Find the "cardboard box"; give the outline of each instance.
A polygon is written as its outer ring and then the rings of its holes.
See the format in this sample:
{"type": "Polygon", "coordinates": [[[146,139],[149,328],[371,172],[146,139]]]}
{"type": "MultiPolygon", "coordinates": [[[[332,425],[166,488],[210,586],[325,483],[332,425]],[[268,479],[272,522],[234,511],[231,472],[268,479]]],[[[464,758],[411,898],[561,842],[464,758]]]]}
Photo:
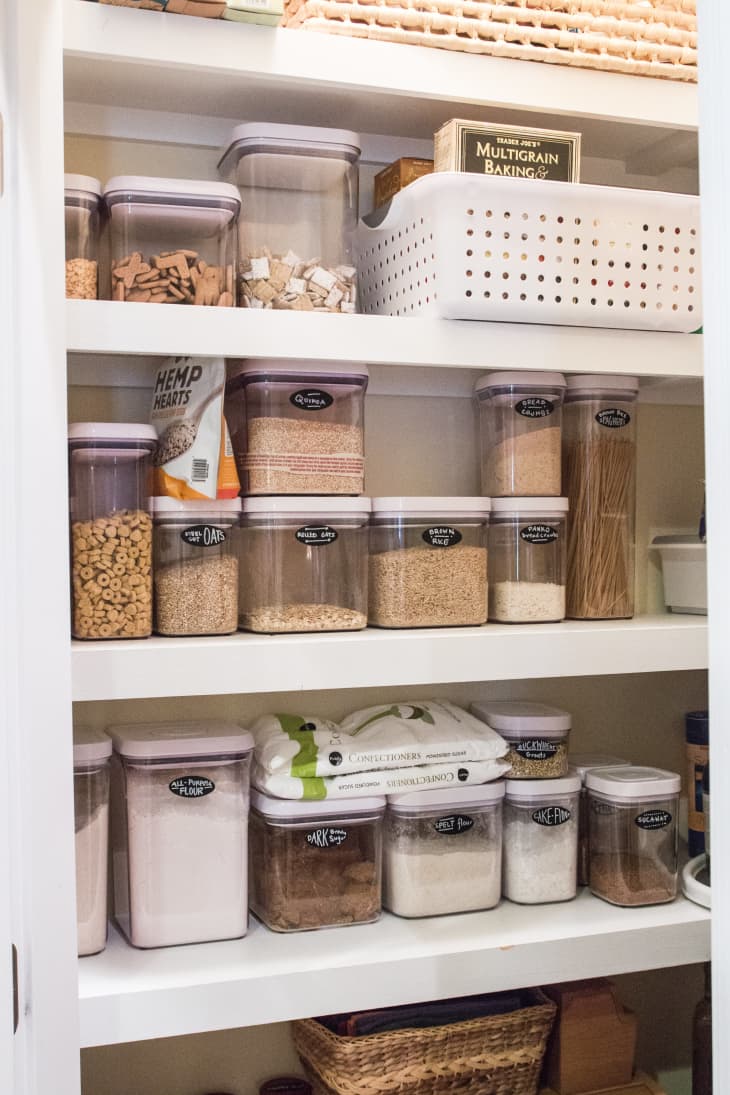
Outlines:
{"type": "Polygon", "coordinates": [[[580,177],[580,153],[581,135],[577,133],[483,123],[453,118],[443,125],[435,135],[434,170],[476,173],[491,176],[556,180],[577,183],[580,177]]]}
{"type": "Polygon", "coordinates": [[[544,991],[558,1006],[558,1013],[548,1046],[544,1073],[545,1081],[561,1095],[579,1095],[603,1088],[629,1083],[633,1077],[637,1027],[636,1016],[618,1001],[611,983],[604,978],[545,987],[544,991]]]}
{"type": "Polygon", "coordinates": [[[374,185],[373,208],[377,209],[388,201],[398,192],[417,179],[434,171],[434,160],[411,158],[401,158],[384,169],[375,176],[374,185]]]}
{"type": "MultiPolygon", "coordinates": [[[[664,1089],[659,1086],[656,1081],[646,1074],[637,1072],[632,1081],[627,1084],[623,1084],[617,1087],[603,1088],[585,1093],[583,1095],[666,1095],[664,1089]]],[[[560,1095],[553,1088],[543,1088],[539,1095],[560,1095]]]]}

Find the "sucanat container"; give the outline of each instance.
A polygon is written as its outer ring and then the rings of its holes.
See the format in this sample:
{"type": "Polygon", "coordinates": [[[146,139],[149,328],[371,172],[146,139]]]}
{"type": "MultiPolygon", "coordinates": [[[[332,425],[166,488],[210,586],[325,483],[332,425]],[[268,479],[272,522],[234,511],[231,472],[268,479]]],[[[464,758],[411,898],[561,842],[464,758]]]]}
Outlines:
{"type": "Polygon", "coordinates": [[[566,518],[569,503],[566,498],[541,497],[493,499],[489,535],[490,575],[489,596],[489,620],[502,623],[558,622],[564,619],[566,600],[566,518]]]}
{"type": "Polygon", "coordinates": [[[107,871],[109,836],[109,806],[111,739],[84,727],[74,729],[73,761],[74,765],[75,841],[78,956],[95,954],[103,950],[107,939],[107,871]]]}
{"type": "Polygon", "coordinates": [[[66,298],[95,300],[98,296],[98,281],[101,187],[99,180],[88,176],[66,173],[64,183],[65,245],[65,257],[66,298]]]}

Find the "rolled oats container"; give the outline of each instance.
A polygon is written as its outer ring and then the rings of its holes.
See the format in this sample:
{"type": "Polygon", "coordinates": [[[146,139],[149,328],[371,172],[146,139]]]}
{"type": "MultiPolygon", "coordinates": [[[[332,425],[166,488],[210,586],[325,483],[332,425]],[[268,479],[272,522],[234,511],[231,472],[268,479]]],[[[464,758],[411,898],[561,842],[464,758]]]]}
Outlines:
{"type": "Polygon", "coordinates": [[[502,623],[556,622],[565,619],[566,581],[566,519],[569,501],[565,498],[540,497],[493,499],[489,535],[490,573],[489,604],[489,620],[502,623]]]}
{"type": "Polygon", "coordinates": [[[97,300],[101,196],[101,183],[96,179],[85,175],[65,174],[64,183],[65,256],[66,298],[97,300]]]}
{"type": "Polygon", "coordinates": [[[75,728],[73,752],[74,777],[76,886],[78,956],[97,954],[105,948],[107,937],[107,869],[109,838],[109,805],[111,742],[108,737],[85,728],[75,728]]]}
{"type": "Polygon", "coordinates": [[[579,813],[579,846],[578,869],[578,884],[582,886],[588,885],[589,879],[589,815],[588,792],[585,786],[585,781],[587,773],[595,769],[610,767],[629,767],[631,762],[622,758],[607,754],[576,754],[570,753],[568,757],[569,766],[578,774],[582,782],[579,813]]]}
{"type": "Polygon", "coordinates": [[[511,764],[510,780],[528,779],[532,780],[561,778],[568,774],[568,742],[572,721],[570,713],[544,704],[524,701],[485,701],[471,704],[471,712],[497,732],[508,743],[510,751],[505,759],[511,764]]]}
{"type": "Polygon", "coordinates": [[[577,890],[578,809],[581,779],[573,773],[562,778],[549,781],[507,780],[504,809],[503,858],[503,895],[514,902],[524,904],[539,904],[573,900],[577,890]]]}

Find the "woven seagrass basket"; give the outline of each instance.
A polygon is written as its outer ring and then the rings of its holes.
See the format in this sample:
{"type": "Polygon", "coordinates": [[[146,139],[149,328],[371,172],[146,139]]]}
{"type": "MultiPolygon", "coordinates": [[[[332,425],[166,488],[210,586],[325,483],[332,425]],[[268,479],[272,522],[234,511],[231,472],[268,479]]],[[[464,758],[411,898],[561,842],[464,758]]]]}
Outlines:
{"type": "Polygon", "coordinates": [[[697,80],[696,0],[498,0],[288,0],[282,25],[337,34],[415,44],[460,51],[688,81],[697,80]]]}
{"type": "Polygon", "coordinates": [[[548,1038],[556,1012],[556,1006],[539,990],[530,990],[528,1006],[508,1014],[485,1017],[447,1025],[419,1029],[411,1028],[358,1037],[345,1037],[334,1034],[314,1018],[293,1022],[294,1043],[306,1073],[317,1095],[536,1095],[548,1038]]]}

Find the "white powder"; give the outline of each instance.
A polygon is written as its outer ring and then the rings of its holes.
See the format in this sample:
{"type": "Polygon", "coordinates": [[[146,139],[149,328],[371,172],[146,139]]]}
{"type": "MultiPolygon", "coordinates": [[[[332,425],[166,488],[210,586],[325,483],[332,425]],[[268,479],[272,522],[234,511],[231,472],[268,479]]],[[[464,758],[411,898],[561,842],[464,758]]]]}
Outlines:
{"type": "Polygon", "coordinates": [[[578,794],[568,798],[562,795],[555,805],[569,812],[570,818],[558,824],[541,824],[533,819],[533,813],[542,809],[542,803],[520,807],[506,801],[504,808],[503,879],[503,894],[511,901],[526,904],[534,904],[570,900],[576,896],[578,811],[578,794]]]}
{"type": "Polygon", "coordinates": [[[102,803],[77,831],[75,837],[78,956],[94,954],[104,949],[107,935],[107,867],[109,808],[107,803],[102,803]]]}
{"type": "Polygon", "coordinates": [[[550,582],[544,583],[523,581],[517,582],[506,581],[492,584],[489,591],[490,612],[489,619],[500,622],[541,622],[560,621],[565,618],[565,586],[550,582]]]}
{"type": "Polygon", "coordinates": [[[384,862],[385,906],[403,917],[418,917],[453,913],[492,908],[498,903],[500,896],[501,853],[498,847],[485,846],[481,851],[451,851],[444,854],[408,853],[395,849],[387,851],[384,862]]]}

